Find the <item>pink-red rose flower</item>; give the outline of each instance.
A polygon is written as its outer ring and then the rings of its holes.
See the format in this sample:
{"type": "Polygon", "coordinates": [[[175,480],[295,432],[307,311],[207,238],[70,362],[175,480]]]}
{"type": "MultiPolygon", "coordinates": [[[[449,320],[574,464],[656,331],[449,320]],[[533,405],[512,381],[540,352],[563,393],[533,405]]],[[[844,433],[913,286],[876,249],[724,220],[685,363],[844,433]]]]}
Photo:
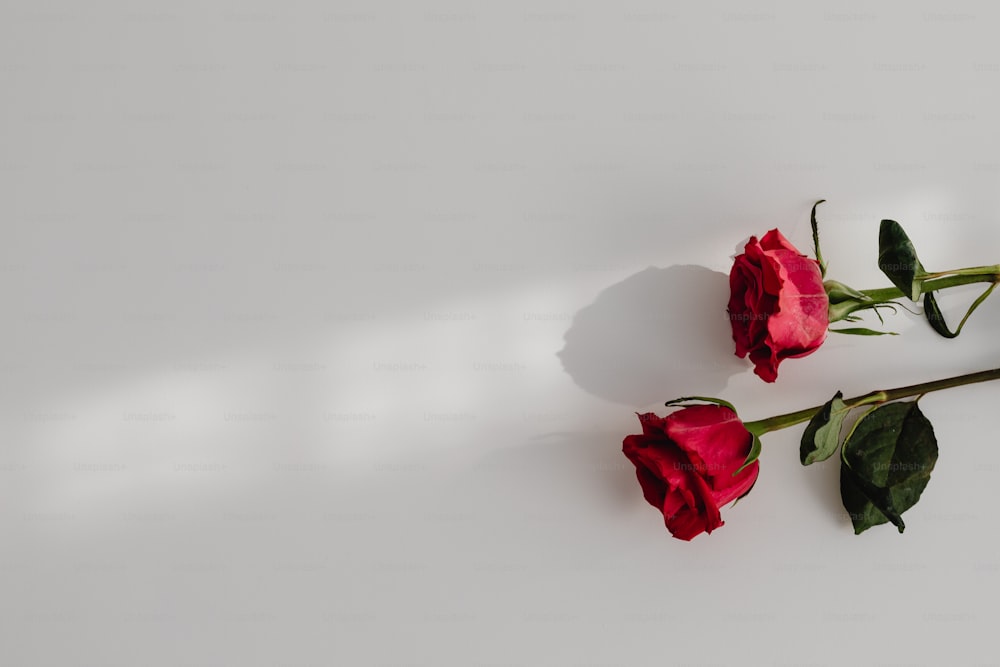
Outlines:
{"type": "Polygon", "coordinates": [[[829,301],[818,262],[801,254],[777,229],[772,229],[761,238],[751,237],[745,246],[745,252],[736,257],[730,275],[731,293],[728,308],[736,354],[742,358],[749,356],[754,365],[754,372],[766,382],[775,381],[779,364],[786,358],[803,357],[815,351],[824,342],[829,322],[829,301]]]}
{"type": "Polygon", "coordinates": [[[636,474],[646,500],[662,512],[667,529],[678,539],[690,540],[703,532],[710,532],[724,524],[720,514],[720,506],[736,499],[748,492],[757,479],[760,464],[755,461],[738,473],[751,449],[753,436],[748,432],[733,410],[719,405],[696,405],[680,409],[663,418],[651,413],[639,415],[643,431],[641,435],[628,435],[623,442],[623,452],[636,467],[636,474]]]}

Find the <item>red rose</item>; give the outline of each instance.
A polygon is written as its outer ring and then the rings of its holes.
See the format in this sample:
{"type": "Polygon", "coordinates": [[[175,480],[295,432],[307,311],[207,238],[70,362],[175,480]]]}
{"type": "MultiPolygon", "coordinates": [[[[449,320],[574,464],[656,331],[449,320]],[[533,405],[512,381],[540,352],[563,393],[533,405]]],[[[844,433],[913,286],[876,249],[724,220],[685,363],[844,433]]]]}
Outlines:
{"type": "Polygon", "coordinates": [[[720,405],[695,405],[678,410],[663,418],[651,413],[639,415],[643,430],[642,435],[628,435],[623,442],[623,451],[636,467],[636,474],[646,500],[662,511],[667,528],[675,538],[690,540],[702,532],[710,532],[724,524],[720,515],[720,506],[738,498],[750,490],[758,476],[759,463],[755,461],[738,473],[733,475],[743,464],[751,449],[753,436],[746,430],[734,411],[720,405]]]}
{"type": "Polygon", "coordinates": [[[772,229],[761,238],[751,237],[743,254],[736,257],[730,275],[731,294],[728,309],[737,355],[742,358],[748,355],[754,364],[754,372],[768,383],[776,380],[778,364],[785,358],[803,357],[815,351],[824,341],[829,323],[829,301],[818,262],[801,254],[777,229],[772,229]]]}

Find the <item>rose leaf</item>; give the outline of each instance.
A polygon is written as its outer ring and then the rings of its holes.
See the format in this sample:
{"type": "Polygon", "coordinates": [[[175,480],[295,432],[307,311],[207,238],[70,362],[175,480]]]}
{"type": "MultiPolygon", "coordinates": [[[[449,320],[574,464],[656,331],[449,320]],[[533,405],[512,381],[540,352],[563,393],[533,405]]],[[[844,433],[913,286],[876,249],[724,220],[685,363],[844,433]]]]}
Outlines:
{"type": "Polygon", "coordinates": [[[842,425],[851,408],[842,401],[842,392],[838,391],[832,399],[823,405],[810,421],[806,428],[800,443],[800,458],[802,465],[809,465],[816,462],[825,460],[834,454],[839,444],[842,425]]]}
{"type": "Polygon", "coordinates": [[[879,237],[879,246],[878,265],[881,271],[906,295],[913,301],[917,301],[921,292],[921,286],[926,273],[917,256],[914,246],[901,226],[895,221],[886,219],[881,221],[879,237]]]}
{"type": "Polygon", "coordinates": [[[919,408],[915,400],[881,405],[862,416],[844,442],[841,454],[841,489],[842,501],[852,521],[856,535],[881,523],[892,522],[901,533],[906,528],[900,515],[917,503],[927,484],[938,456],[938,448],[932,425],[919,408]]]}
{"type": "Polygon", "coordinates": [[[992,292],[996,287],[998,283],[991,283],[987,288],[972,304],[953,333],[950,329],[949,329],[935,297],[933,292],[929,292],[924,295],[924,313],[926,318],[934,330],[942,336],[948,338],[954,338],[959,335],[965,323],[974,311],[992,292]]]}

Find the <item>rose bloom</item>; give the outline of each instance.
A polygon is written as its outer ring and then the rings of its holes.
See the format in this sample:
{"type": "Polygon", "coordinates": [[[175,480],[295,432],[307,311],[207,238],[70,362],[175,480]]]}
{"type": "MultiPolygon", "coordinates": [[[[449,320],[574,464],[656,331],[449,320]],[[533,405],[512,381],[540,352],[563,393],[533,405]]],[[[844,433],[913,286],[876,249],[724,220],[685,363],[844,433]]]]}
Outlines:
{"type": "Polygon", "coordinates": [[[829,301],[818,262],[801,254],[777,229],[772,229],[761,238],[751,237],[745,246],[745,252],[736,257],[730,275],[730,296],[728,311],[737,356],[743,358],[749,355],[757,375],[767,382],[775,381],[779,364],[783,359],[801,357],[813,353],[824,341],[829,323],[829,301]]]}
{"type": "Polygon", "coordinates": [[[667,529],[678,539],[690,540],[703,532],[709,533],[724,524],[720,514],[720,506],[736,499],[748,492],[757,479],[760,464],[756,461],[734,475],[744,462],[752,447],[752,437],[732,409],[716,405],[696,405],[680,409],[663,418],[651,413],[639,415],[643,431],[641,435],[628,435],[623,442],[623,452],[636,467],[636,474],[646,500],[662,512],[667,529]]]}

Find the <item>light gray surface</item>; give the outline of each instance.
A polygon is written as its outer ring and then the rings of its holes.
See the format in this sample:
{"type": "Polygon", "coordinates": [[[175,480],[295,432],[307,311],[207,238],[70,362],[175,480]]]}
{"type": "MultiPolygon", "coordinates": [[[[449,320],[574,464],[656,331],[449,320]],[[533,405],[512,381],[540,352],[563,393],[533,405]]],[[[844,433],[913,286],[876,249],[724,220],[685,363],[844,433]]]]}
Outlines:
{"type": "MultiPolygon", "coordinates": [[[[726,527],[687,544],[672,540],[641,495],[619,443],[639,425],[632,413],[687,392],[721,394],[752,419],[825,401],[838,388],[849,394],[995,366],[1000,300],[986,302],[959,341],[943,341],[912,315],[891,318],[901,337],[830,340],[817,355],[784,364],[777,386],[765,386],[731,355],[723,312],[730,256],[748,236],[776,226],[807,249],[809,205],[818,197],[831,276],[865,289],[884,285],[875,265],[877,222],[892,216],[907,226],[930,269],[999,262],[1000,54],[994,35],[1000,12],[986,3],[697,4],[546,2],[0,3],[0,294],[6,315],[0,361],[4,412],[0,475],[0,662],[12,665],[459,665],[889,665],[993,664],[998,574],[996,408],[1000,386],[967,388],[925,398],[943,450],[931,484],[902,537],[886,527],[855,538],[840,506],[834,465],[799,468],[796,430],[766,436],[759,484],[738,507],[722,509],[726,527]]],[[[952,317],[973,291],[947,299],[952,317]]]]}

